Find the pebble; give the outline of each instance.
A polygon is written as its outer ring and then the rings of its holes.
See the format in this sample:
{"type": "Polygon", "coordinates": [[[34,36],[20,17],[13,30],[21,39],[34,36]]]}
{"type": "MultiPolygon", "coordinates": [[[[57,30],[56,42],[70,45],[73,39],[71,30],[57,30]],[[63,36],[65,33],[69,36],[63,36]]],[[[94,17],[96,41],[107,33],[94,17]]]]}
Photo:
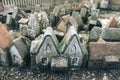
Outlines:
{"type": "Polygon", "coordinates": [[[68,75],[55,73],[50,73],[48,72],[42,73],[39,71],[37,71],[33,72],[28,69],[24,69],[22,70],[21,68],[21,70],[13,68],[14,69],[10,69],[10,71],[7,70],[6,72],[6,69],[1,69],[0,67],[0,72],[1,76],[0,74],[0,79],[5,80],[9,79],[12,80],[20,80],[18,79],[23,80],[68,80],[66,79],[73,80],[80,80],[78,79],[83,80],[120,80],[120,76],[119,75],[120,69],[118,70],[95,70],[97,71],[93,70],[83,70],[79,72],[71,72],[67,73],[70,75],[67,77],[66,76],[68,75]]]}

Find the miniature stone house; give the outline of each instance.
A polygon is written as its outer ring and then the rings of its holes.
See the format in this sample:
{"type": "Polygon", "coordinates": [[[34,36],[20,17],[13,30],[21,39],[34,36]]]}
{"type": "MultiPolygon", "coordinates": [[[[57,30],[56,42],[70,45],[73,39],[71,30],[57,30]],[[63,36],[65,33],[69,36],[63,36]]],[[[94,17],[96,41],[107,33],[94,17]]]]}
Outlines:
{"type": "Polygon", "coordinates": [[[11,61],[13,66],[23,67],[29,63],[30,59],[29,48],[30,50],[30,42],[27,38],[23,37],[20,37],[16,39],[12,42],[10,47],[9,50],[11,57],[11,61]]]}

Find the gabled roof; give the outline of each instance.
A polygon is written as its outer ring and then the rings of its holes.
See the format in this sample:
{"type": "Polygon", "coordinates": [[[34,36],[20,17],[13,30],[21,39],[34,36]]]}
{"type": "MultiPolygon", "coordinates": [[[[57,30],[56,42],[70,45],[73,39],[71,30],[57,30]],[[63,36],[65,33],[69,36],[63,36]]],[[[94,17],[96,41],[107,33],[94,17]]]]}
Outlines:
{"type": "Polygon", "coordinates": [[[13,40],[13,38],[7,30],[4,25],[0,22],[0,48],[4,50],[6,50],[6,49],[13,40]]]}

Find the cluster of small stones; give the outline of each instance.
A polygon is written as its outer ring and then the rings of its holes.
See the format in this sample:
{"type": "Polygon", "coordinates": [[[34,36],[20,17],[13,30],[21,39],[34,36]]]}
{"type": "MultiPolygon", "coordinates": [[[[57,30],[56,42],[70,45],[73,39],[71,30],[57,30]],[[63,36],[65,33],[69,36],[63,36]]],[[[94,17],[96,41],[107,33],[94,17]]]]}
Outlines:
{"type": "Polygon", "coordinates": [[[120,70],[111,69],[109,70],[96,70],[90,69],[92,70],[88,69],[90,70],[87,69],[81,70],[78,72],[74,71],[70,71],[65,73],[60,73],[56,72],[58,73],[52,72],[40,72],[39,70],[35,71],[33,71],[29,68],[28,67],[26,68],[20,68],[22,69],[14,68],[0,68],[0,80],[19,80],[17,79],[22,80],[120,80],[120,70]]]}

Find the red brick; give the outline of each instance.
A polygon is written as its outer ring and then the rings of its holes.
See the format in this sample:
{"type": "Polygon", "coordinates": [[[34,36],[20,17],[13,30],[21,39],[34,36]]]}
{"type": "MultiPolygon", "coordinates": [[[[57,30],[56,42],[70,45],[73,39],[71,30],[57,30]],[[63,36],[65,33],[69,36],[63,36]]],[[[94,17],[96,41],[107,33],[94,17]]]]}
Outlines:
{"type": "Polygon", "coordinates": [[[97,42],[107,42],[105,41],[101,38],[99,38],[97,42]]]}
{"type": "Polygon", "coordinates": [[[26,24],[28,21],[28,19],[22,18],[18,21],[18,22],[22,24],[26,24]]]}
{"type": "Polygon", "coordinates": [[[2,48],[4,50],[8,47],[11,42],[12,42],[13,38],[9,33],[1,22],[0,23],[0,48],[2,48]]]}
{"type": "Polygon", "coordinates": [[[57,25],[57,29],[55,30],[60,31],[66,33],[69,28],[67,26],[68,23],[70,23],[70,25],[75,27],[77,32],[78,28],[78,24],[76,20],[71,16],[69,15],[64,15],[66,16],[62,16],[59,21],[57,25]]]}
{"type": "Polygon", "coordinates": [[[116,27],[117,23],[115,19],[115,16],[112,16],[110,19],[110,20],[106,26],[108,28],[117,28],[117,25],[116,27]]]}
{"type": "Polygon", "coordinates": [[[118,56],[120,56],[120,42],[90,42],[89,46],[90,56],[90,60],[96,60],[94,59],[99,60],[104,58],[104,56],[109,56],[110,55],[115,56],[113,55],[118,56]]]}

